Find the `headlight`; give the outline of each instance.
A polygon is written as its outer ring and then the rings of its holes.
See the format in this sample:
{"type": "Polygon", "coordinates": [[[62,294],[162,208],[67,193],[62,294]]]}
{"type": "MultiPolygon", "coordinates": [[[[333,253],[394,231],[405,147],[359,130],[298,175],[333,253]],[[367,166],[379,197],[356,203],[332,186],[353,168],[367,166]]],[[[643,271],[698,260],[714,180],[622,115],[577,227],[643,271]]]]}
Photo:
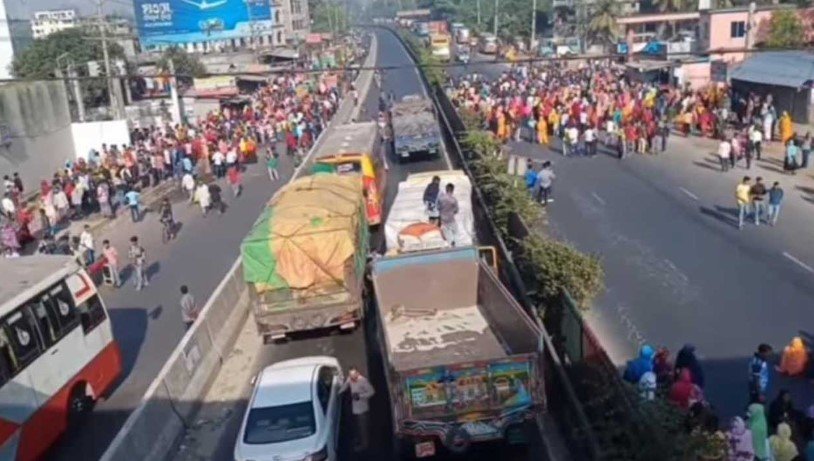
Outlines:
{"type": "Polygon", "coordinates": [[[323,461],[327,459],[328,455],[327,449],[328,448],[324,447],[318,452],[310,455],[306,457],[305,457],[303,461],[323,461]]]}

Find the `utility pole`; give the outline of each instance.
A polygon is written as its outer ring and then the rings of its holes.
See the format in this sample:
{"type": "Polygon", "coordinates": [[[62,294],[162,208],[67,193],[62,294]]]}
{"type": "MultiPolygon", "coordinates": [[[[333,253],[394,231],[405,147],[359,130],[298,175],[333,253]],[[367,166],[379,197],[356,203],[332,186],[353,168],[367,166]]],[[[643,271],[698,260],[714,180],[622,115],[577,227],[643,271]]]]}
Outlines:
{"type": "Polygon", "coordinates": [[[111,105],[111,110],[116,118],[120,118],[122,117],[119,104],[115,94],[114,87],[115,82],[111,77],[113,76],[109,53],[107,41],[107,33],[104,20],[103,11],[103,4],[104,0],[97,0],[97,20],[101,36],[103,54],[108,92],[111,105]]]}
{"type": "Polygon", "coordinates": [[[536,40],[536,26],[537,0],[532,0],[531,30],[529,51],[534,57],[534,51],[536,40]]]}
{"type": "Polygon", "coordinates": [[[481,23],[481,0],[477,0],[477,24],[480,25],[481,23]]]}
{"type": "Polygon", "coordinates": [[[74,64],[73,59],[68,63],[67,72],[68,76],[74,80],[72,82],[75,95],[79,120],[81,122],[85,122],[85,110],[83,98],[81,90],[81,84],[79,80],[75,78],[77,75],[74,64]]]}
{"type": "Polygon", "coordinates": [[[171,116],[174,124],[179,124],[182,122],[181,111],[179,96],[177,89],[177,81],[175,75],[175,68],[173,60],[168,58],[168,70],[170,74],[169,78],[171,102],[171,116]]]}
{"type": "Polygon", "coordinates": [[[493,34],[496,38],[498,36],[499,18],[499,0],[495,0],[494,3],[494,15],[493,34]]]}
{"type": "Polygon", "coordinates": [[[755,34],[753,30],[753,19],[756,7],[755,1],[751,1],[749,5],[748,14],[746,23],[745,40],[746,47],[747,53],[746,57],[749,57],[750,55],[748,51],[752,49],[755,34]]]}

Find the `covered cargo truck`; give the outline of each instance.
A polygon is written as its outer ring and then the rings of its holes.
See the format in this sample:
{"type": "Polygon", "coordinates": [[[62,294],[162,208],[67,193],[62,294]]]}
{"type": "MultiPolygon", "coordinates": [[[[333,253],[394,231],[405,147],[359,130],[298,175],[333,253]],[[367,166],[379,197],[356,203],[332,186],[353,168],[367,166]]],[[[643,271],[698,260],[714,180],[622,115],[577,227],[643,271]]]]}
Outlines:
{"type": "Polygon", "coordinates": [[[446,248],[450,246],[437,226],[429,223],[429,216],[423,200],[424,191],[434,176],[440,177],[440,188],[442,192],[446,185],[451,183],[455,186],[454,195],[457,199],[459,210],[456,216],[457,232],[456,245],[460,247],[475,245],[475,233],[472,206],[472,186],[468,177],[462,170],[440,170],[411,174],[399,184],[396,196],[389,210],[385,224],[385,234],[386,250],[388,254],[446,248]]]}
{"type": "Polygon", "coordinates": [[[276,193],[241,244],[241,250],[244,278],[248,285],[258,332],[266,339],[280,339],[291,333],[337,326],[344,329],[354,328],[362,321],[362,288],[368,248],[368,228],[365,219],[364,200],[356,178],[339,176],[334,174],[317,174],[295,180],[276,193]]]}
{"type": "Polygon", "coordinates": [[[394,104],[391,109],[391,119],[393,138],[393,151],[400,162],[410,160],[421,155],[438,158],[442,149],[441,133],[436,119],[431,101],[418,95],[406,95],[400,101],[394,104]]]}
{"type": "Polygon", "coordinates": [[[501,439],[516,439],[515,435],[526,434],[534,427],[536,415],[545,408],[541,345],[542,331],[525,313],[498,279],[493,269],[480,258],[476,247],[469,247],[406,254],[375,259],[371,264],[371,277],[375,292],[377,331],[384,361],[385,375],[393,412],[393,427],[397,440],[397,450],[420,457],[433,455],[439,443],[456,453],[465,452],[473,442],[501,439]]]}

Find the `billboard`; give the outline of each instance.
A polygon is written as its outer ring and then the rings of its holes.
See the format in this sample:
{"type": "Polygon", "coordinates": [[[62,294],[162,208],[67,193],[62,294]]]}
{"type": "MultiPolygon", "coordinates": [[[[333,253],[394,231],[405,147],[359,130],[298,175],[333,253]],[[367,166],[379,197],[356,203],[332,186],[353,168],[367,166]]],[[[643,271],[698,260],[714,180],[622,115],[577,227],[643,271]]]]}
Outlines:
{"type": "Polygon", "coordinates": [[[253,29],[257,35],[270,35],[273,24],[270,0],[134,0],[135,14],[139,35],[142,45],[148,46],[224,40],[242,37],[251,37],[253,29]]]}

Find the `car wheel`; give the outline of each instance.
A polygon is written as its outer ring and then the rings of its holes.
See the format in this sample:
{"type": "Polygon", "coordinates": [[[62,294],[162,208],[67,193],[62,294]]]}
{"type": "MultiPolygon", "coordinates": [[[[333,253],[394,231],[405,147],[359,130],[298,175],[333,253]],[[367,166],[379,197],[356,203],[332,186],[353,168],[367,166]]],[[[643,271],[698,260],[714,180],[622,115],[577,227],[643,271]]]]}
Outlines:
{"type": "Polygon", "coordinates": [[[93,408],[94,401],[86,392],[86,383],[78,383],[73,389],[70,395],[68,405],[68,424],[71,426],[82,422],[87,416],[93,408]]]}

